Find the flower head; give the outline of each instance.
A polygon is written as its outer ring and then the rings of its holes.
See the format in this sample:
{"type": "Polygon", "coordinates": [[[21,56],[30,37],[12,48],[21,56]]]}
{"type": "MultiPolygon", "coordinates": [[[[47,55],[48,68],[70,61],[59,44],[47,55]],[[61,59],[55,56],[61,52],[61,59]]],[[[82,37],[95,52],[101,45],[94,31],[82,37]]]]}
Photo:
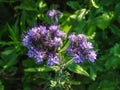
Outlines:
{"type": "Polygon", "coordinates": [[[31,29],[28,31],[23,39],[23,45],[27,47],[28,47],[29,50],[27,55],[31,58],[34,57],[35,60],[37,64],[38,63],[42,62],[44,59],[48,59],[48,65],[51,65],[58,64],[59,60],[58,56],[56,56],[56,54],[61,46],[62,46],[62,39],[64,34],[65,36],[65,33],[64,32],[59,30],[59,25],[39,25],[41,26],[36,26],[31,29]]]}
{"type": "Polygon", "coordinates": [[[51,10],[49,10],[46,15],[47,17],[51,18],[51,19],[53,23],[53,24],[57,24],[58,22],[58,18],[61,17],[62,17],[62,13],[60,11],[53,9],[51,10]]]}
{"type": "Polygon", "coordinates": [[[93,50],[87,50],[86,53],[86,57],[89,61],[94,62],[95,58],[96,60],[96,56],[97,56],[95,51],[93,50]]]}
{"type": "Polygon", "coordinates": [[[74,54],[74,62],[77,63],[82,63],[84,61],[83,57],[80,57],[80,55],[74,54]]]}
{"type": "Polygon", "coordinates": [[[61,17],[62,13],[60,11],[53,9],[51,10],[49,10],[46,15],[49,17],[54,17],[58,16],[61,17]]]}
{"type": "Polygon", "coordinates": [[[50,55],[48,60],[47,63],[47,64],[51,66],[55,64],[59,64],[59,60],[60,61],[58,57],[59,56],[50,55]]]}
{"type": "Polygon", "coordinates": [[[77,63],[82,63],[83,62],[85,58],[92,62],[94,62],[94,60],[95,60],[97,55],[96,54],[94,50],[93,51],[93,46],[91,42],[88,42],[85,35],[83,34],[76,35],[74,34],[70,34],[72,35],[68,35],[70,36],[68,37],[70,41],[70,45],[67,49],[67,52],[72,54],[73,58],[74,58],[74,62],[77,63]]]}

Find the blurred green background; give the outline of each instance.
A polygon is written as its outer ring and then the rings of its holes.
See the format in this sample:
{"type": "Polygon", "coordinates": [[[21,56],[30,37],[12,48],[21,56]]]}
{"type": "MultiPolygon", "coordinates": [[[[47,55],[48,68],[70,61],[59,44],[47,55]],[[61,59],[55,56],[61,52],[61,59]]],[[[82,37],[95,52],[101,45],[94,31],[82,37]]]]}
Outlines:
{"type": "Polygon", "coordinates": [[[97,59],[95,63],[87,63],[81,64],[81,67],[85,69],[88,72],[89,76],[79,73],[70,72],[70,77],[75,81],[71,83],[73,90],[120,90],[120,0],[0,0],[0,90],[43,90],[41,89],[50,90],[45,88],[49,86],[47,85],[50,76],[54,73],[46,69],[42,71],[40,66],[35,64],[35,62],[27,57],[26,52],[27,54],[27,49],[22,44],[22,33],[25,33],[29,29],[36,24],[45,23],[51,23],[49,19],[45,15],[47,11],[55,7],[63,13],[63,17],[58,21],[61,25],[61,29],[68,33],[72,32],[81,33],[85,34],[91,38],[97,51],[97,59]]]}

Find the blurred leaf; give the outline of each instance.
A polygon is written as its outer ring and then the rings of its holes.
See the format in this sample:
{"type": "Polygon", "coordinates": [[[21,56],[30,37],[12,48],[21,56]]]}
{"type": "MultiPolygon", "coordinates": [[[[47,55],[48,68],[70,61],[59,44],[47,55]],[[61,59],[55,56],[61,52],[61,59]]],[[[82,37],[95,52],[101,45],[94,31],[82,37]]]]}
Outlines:
{"type": "Polygon", "coordinates": [[[90,25],[88,29],[87,35],[90,35],[96,32],[93,32],[96,30],[96,26],[94,25],[90,25]]]}
{"type": "Polygon", "coordinates": [[[102,80],[99,86],[100,89],[97,90],[116,90],[117,84],[111,81],[107,80],[103,80],[103,82],[102,80]]]}
{"type": "Polygon", "coordinates": [[[43,67],[31,68],[24,69],[25,72],[48,72],[53,70],[51,68],[47,66],[43,66],[43,67]]]}
{"type": "Polygon", "coordinates": [[[43,1],[40,1],[38,6],[39,6],[40,9],[46,7],[46,3],[43,3],[43,1]]]}
{"type": "Polygon", "coordinates": [[[96,73],[93,67],[90,67],[90,78],[91,76],[92,80],[95,80],[97,76],[96,77],[96,73]]]}
{"type": "Polygon", "coordinates": [[[3,68],[6,69],[13,65],[17,63],[17,58],[19,54],[15,53],[17,52],[12,48],[9,48],[5,50],[1,53],[1,58],[3,59],[1,63],[2,66],[3,64],[3,68]]]}
{"type": "Polygon", "coordinates": [[[36,65],[35,61],[31,59],[26,59],[28,60],[23,60],[23,62],[22,63],[25,68],[35,67],[36,65]]]}
{"type": "Polygon", "coordinates": [[[29,1],[24,1],[21,3],[22,4],[18,6],[18,5],[14,8],[16,9],[21,9],[31,11],[37,11],[37,9],[35,7],[36,4],[35,3],[33,0],[27,0],[29,1]]]}
{"type": "Polygon", "coordinates": [[[82,9],[78,10],[75,12],[76,13],[70,16],[71,22],[70,24],[72,24],[72,28],[75,32],[79,33],[83,33],[83,31],[84,31],[86,27],[85,28],[86,24],[85,15],[89,12],[85,9],[82,9]]]}
{"type": "Polygon", "coordinates": [[[20,0],[0,0],[0,2],[12,3],[19,1],[20,0]]]}
{"type": "Polygon", "coordinates": [[[15,51],[13,49],[9,49],[7,50],[6,50],[1,53],[2,55],[6,55],[6,56],[13,53],[15,51]]]}
{"type": "Polygon", "coordinates": [[[16,44],[16,42],[8,41],[10,42],[0,41],[0,45],[12,45],[16,44]]]}
{"type": "Polygon", "coordinates": [[[1,80],[0,81],[0,90],[4,90],[4,87],[1,80]]]}
{"type": "Polygon", "coordinates": [[[64,25],[63,27],[62,25],[63,32],[64,30],[67,35],[70,30],[72,26],[64,25]]]}
{"type": "Polygon", "coordinates": [[[61,52],[65,51],[68,47],[70,43],[71,42],[67,41],[66,42],[63,46],[60,51],[61,52]]]}
{"type": "Polygon", "coordinates": [[[80,66],[74,63],[73,63],[71,64],[70,64],[67,66],[68,70],[69,70],[75,73],[87,76],[89,76],[89,74],[80,66]]]}
{"type": "Polygon", "coordinates": [[[111,49],[109,55],[110,57],[111,55],[110,61],[107,61],[105,65],[107,68],[114,67],[112,68],[116,68],[119,67],[120,63],[120,45],[118,44],[114,44],[116,45],[112,48],[111,49]]]}
{"type": "Polygon", "coordinates": [[[115,10],[114,14],[115,12],[115,17],[118,17],[115,19],[120,18],[120,3],[117,3],[115,7],[115,8],[114,12],[115,10]]]}
{"type": "Polygon", "coordinates": [[[70,81],[71,85],[80,85],[82,83],[79,81],[70,81]]]}
{"type": "Polygon", "coordinates": [[[19,30],[17,28],[18,20],[16,20],[16,22],[14,26],[15,27],[12,27],[8,24],[7,23],[9,34],[10,32],[10,38],[16,43],[18,43],[19,34],[19,30]]]}
{"type": "Polygon", "coordinates": [[[80,8],[79,2],[75,1],[70,1],[66,3],[68,4],[67,5],[71,7],[72,9],[76,10],[80,8]]]}
{"type": "Polygon", "coordinates": [[[104,15],[98,16],[95,20],[96,24],[99,28],[103,30],[107,28],[110,23],[110,22],[112,18],[113,17],[111,17],[106,13],[102,14],[104,15]]]}
{"type": "Polygon", "coordinates": [[[78,10],[74,13],[76,14],[71,15],[70,18],[75,19],[79,21],[82,21],[80,20],[84,19],[85,14],[87,13],[86,10],[87,9],[80,9],[82,10],[78,10]]]}
{"type": "Polygon", "coordinates": [[[108,26],[110,27],[112,33],[116,35],[114,36],[116,36],[120,37],[120,32],[119,34],[120,31],[119,27],[115,25],[111,24],[113,25],[108,26]]]}
{"type": "Polygon", "coordinates": [[[101,59],[106,61],[105,65],[106,69],[114,68],[118,68],[120,64],[120,44],[115,44],[109,51],[108,53],[101,57],[101,59]]]}
{"type": "Polygon", "coordinates": [[[100,7],[95,3],[95,0],[91,0],[91,2],[93,6],[93,7],[98,8],[100,7]]]}

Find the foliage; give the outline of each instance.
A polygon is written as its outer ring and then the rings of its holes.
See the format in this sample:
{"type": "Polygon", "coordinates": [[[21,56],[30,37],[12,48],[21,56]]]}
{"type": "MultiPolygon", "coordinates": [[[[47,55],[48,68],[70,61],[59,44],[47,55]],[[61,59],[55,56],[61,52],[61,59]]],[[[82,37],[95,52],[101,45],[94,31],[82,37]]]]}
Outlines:
{"type": "MultiPolygon", "coordinates": [[[[53,7],[57,7],[62,13],[63,11],[63,16],[60,20],[61,26],[60,28],[69,34],[70,32],[83,33],[87,35],[89,39],[90,38],[97,50],[97,59],[95,63],[86,62],[82,64],[70,64],[65,67],[64,72],[61,76],[62,82],[66,90],[72,89],[75,90],[120,90],[120,66],[119,68],[120,62],[120,31],[119,27],[120,21],[120,0],[108,0],[110,1],[104,0],[65,0],[62,3],[61,0],[57,0],[53,1],[49,0],[0,0],[0,8],[1,6],[0,13],[0,53],[0,90],[43,90],[41,89],[48,90],[61,90],[61,87],[53,88],[57,85],[56,82],[55,73],[61,69],[56,66],[49,67],[45,65],[37,64],[33,60],[28,58],[26,54],[27,50],[22,44],[22,39],[21,35],[36,24],[39,23],[51,23],[49,19],[45,15],[47,11],[53,7]]],[[[66,55],[62,52],[68,47],[69,43],[66,39],[61,51],[64,55],[63,58],[66,57],[66,63],[70,58],[66,55]]]]}

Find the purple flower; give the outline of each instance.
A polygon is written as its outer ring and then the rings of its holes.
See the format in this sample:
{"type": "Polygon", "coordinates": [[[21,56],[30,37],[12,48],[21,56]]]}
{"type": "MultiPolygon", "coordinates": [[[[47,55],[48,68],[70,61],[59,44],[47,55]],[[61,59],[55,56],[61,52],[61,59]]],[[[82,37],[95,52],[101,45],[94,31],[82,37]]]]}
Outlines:
{"type": "Polygon", "coordinates": [[[45,57],[45,53],[44,52],[39,50],[35,50],[35,55],[34,56],[36,63],[38,63],[42,62],[44,57],[45,57]]]}
{"type": "Polygon", "coordinates": [[[73,51],[72,47],[70,46],[66,49],[67,53],[71,54],[73,51]]]}
{"type": "Polygon", "coordinates": [[[48,60],[47,63],[47,64],[51,66],[57,64],[59,64],[59,60],[60,61],[58,57],[59,56],[50,55],[48,60]]]}
{"type": "Polygon", "coordinates": [[[83,34],[78,34],[77,36],[77,40],[80,41],[86,41],[86,36],[83,34]]]}
{"type": "Polygon", "coordinates": [[[67,53],[69,53],[73,55],[74,61],[76,63],[84,62],[83,61],[84,58],[88,59],[88,61],[94,62],[94,60],[95,60],[97,55],[96,54],[94,50],[93,49],[92,51],[93,47],[92,43],[87,41],[86,36],[83,34],[76,35],[74,34],[70,34],[72,35],[68,35],[70,36],[68,37],[70,41],[70,45],[67,49],[67,53]]]}
{"type": "Polygon", "coordinates": [[[68,36],[69,39],[71,43],[76,42],[76,38],[75,34],[72,34],[68,36]]]}
{"type": "Polygon", "coordinates": [[[59,30],[59,25],[51,25],[49,28],[50,31],[55,32],[58,30],[59,30]]]}
{"type": "Polygon", "coordinates": [[[53,9],[51,10],[49,10],[46,15],[47,15],[47,16],[52,18],[57,16],[60,17],[61,17],[62,13],[60,11],[53,9]]]}
{"type": "Polygon", "coordinates": [[[38,33],[42,36],[46,36],[48,33],[48,29],[47,31],[46,26],[39,26],[38,29],[38,33]]]}
{"type": "Polygon", "coordinates": [[[85,42],[82,42],[79,44],[82,50],[83,49],[92,49],[93,47],[91,42],[83,41],[85,42]]]}
{"type": "Polygon", "coordinates": [[[37,30],[38,32],[38,28],[36,27],[34,27],[27,32],[28,36],[32,39],[36,39],[38,34],[37,30]]]}
{"type": "Polygon", "coordinates": [[[95,51],[93,50],[87,50],[86,55],[86,59],[87,59],[92,62],[94,62],[96,58],[96,56],[97,56],[95,51]]]}
{"type": "Polygon", "coordinates": [[[62,13],[60,11],[53,9],[51,10],[49,10],[46,15],[47,16],[50,18],[51,18],[53,24],[57,24],[58,22],[58,18],[61,17],[62,17],[62,13]]]}
{"type": "Polygon", "coordinates": [[[54,54],[55,55],[58,51],[59,49],[62,45],[62,37],[66,35],[65,34],[64,32],[59,30],[59,25],[38,25],[40,26],[36,26],[31,29],[28,31],[23,39],[23,45],[27,47],[28,47],[29,51],[28,50],[28,55],[31,59],[33,56],[36,62],[37,63],[41,62],[45,59],[48,59],[49,65],[57,64],[59,60],[60,59],[56,56],[52,56],[48,53],[54,54]]]}
{"type": "Polygon", "coordinates": [[[31,46],[31,42],[29,36],[25,36],[23,39],[23,45],[25,46],[29,46],[27,47],[31,46]]]}
{"type": "Polygon", "coordinates": [[[74,54],[74,62],[77,63],[82,63],[83,62],[83,58],[76,54],[74,54]]]}
{"type": "Polygon", "coordinates": [[[31,59],[34,55],[35,55],[34,50],[35,49],[30,48],[27,54],[31,59]]]}
{"type": "Polygon", "coordinates": [[[64,38],[66,37],[66,33],[62,31],[57,31],[56,34],[57,37],[63,37],[61,38],[65,37],[64,38]]]}
{"type": "Polygon", "coordinates": [[[53,45],[56,46],[61,46],[62,45],[62,41],[61,38],[59,38],[55,37],[53,41],[53,45]]]}

